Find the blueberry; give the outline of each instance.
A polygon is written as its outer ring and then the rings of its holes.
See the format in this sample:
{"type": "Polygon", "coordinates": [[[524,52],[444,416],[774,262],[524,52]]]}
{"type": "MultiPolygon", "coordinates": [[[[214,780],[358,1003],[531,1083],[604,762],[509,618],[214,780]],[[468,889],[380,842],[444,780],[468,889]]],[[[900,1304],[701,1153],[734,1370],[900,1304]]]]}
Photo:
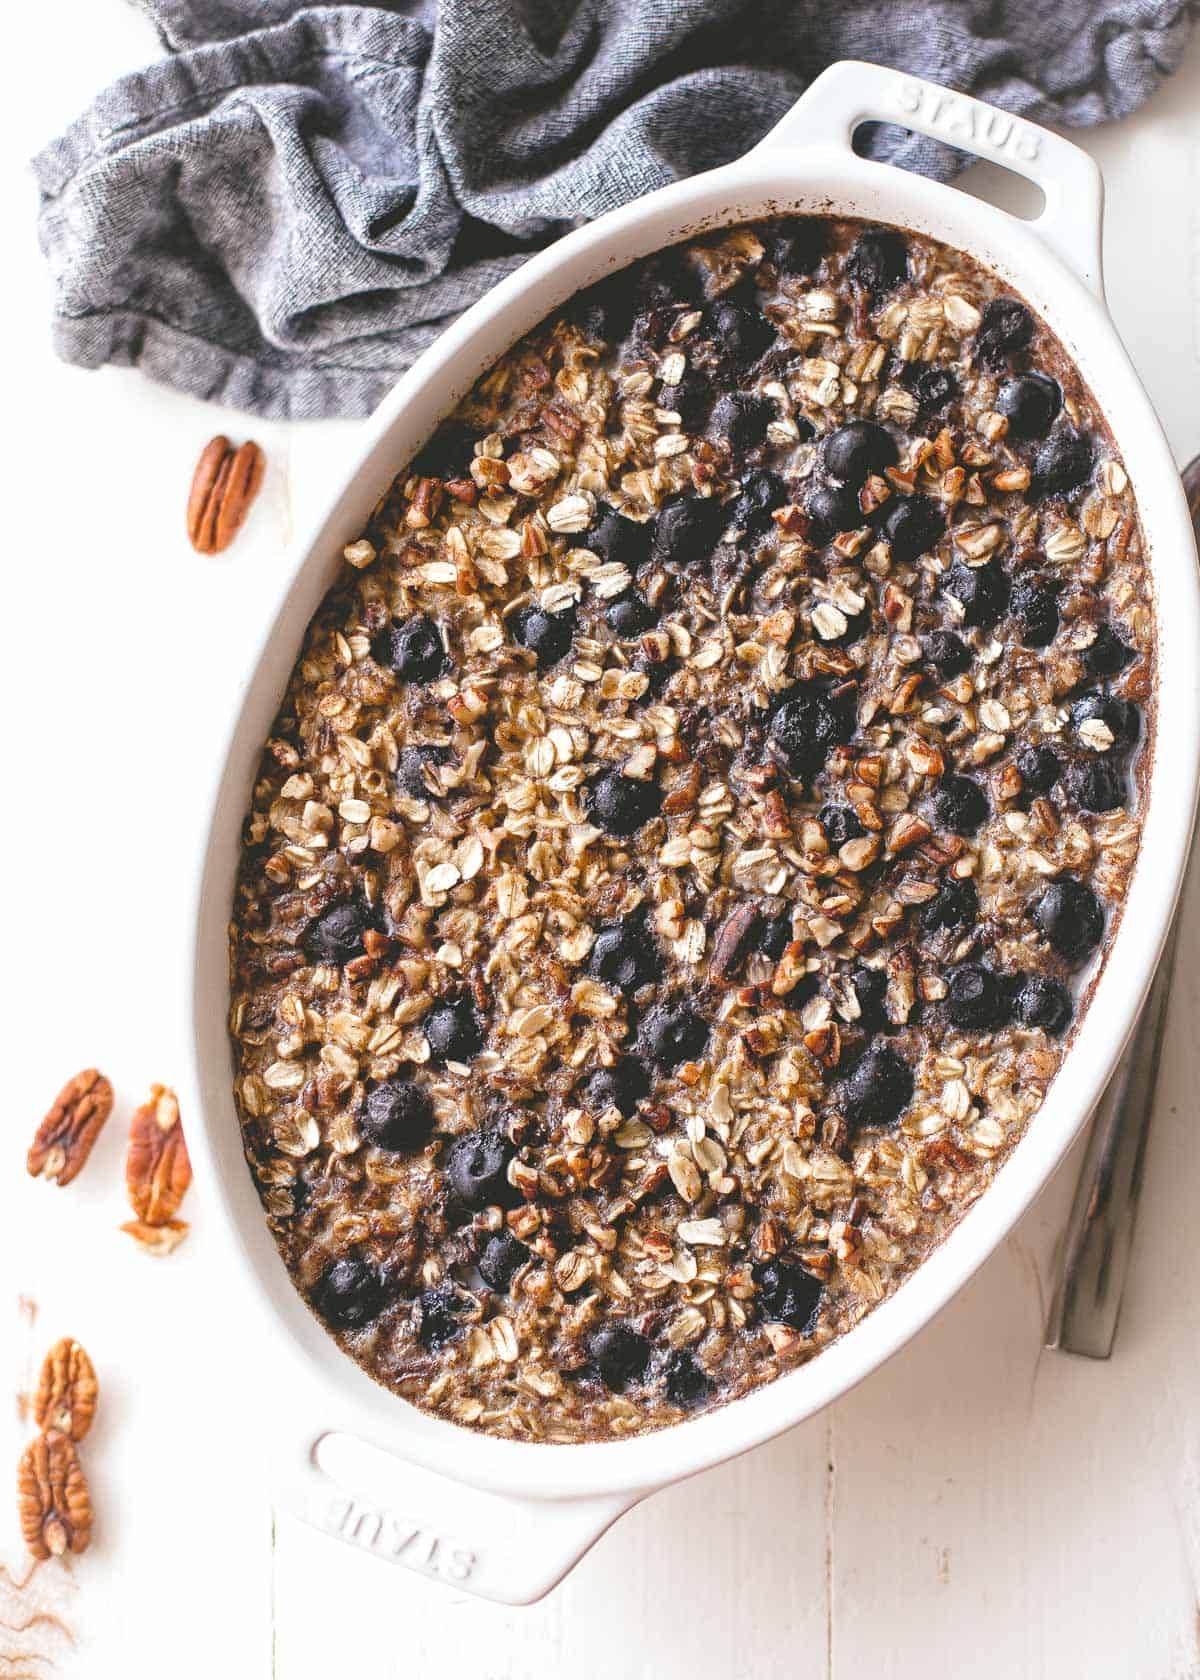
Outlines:
{"type": "Polygon", "coordinates": [[[439,796],[431,793],[424,774],[425,766],[437,766],[450,762],[452,757],[451,748],[440,744],[428,743],[403,747],[399,752],[395,783],[399,792],[413,799],[428,800],[439,796]]]}
{"type": "Polygon", "coordinates": [[[641,1041],[646,1055],[651,1062],[662,1068],[671,1069],[688,1060],[693,1060],[702,1054],[708,1039],[709,1024],[685,1003],[678,1002],[673,1004],[659,1004],[649,1011],[642,1026],[641,1041]]]}
{"type": "Polygon", "coordinates": [[[819,1279],[797,1266],[781,1261],[769,1261],[752,1266],[752,1277],[758,1289],[758,1300],[767,1322],[782,1324],[808,1334],[815,1328],[824,1288],[819,1279]]]}
{"type": "Polygon", "coordinates": [[[755,929],[754,948],[765,957],[777,962],[795,936],[790,913],[782,913],[776,916],[760,918],[755,929]]]}
{"type": "Polygon", "coordinates": [[[352,900],[328,907],[310,923],[303,937],[304,950],[311,963],[341,966],[364,953],[364,935],[371,923],[369,911],[361,900],[352,900]]]}
{"type": "MultiPolygon", "coordinates": [[[[1078,733],[1086,722],[1094,721],[1102,724],[1111,732],[1115,746],[1126,748],[1135,744],[1140,734],[1140,710],[1134,703],[1109,695],[1094,693],[1083,696],[1073,704],[1071,710],[1072,723],[1078,733]]],[[[1081,739],[1086,746],[1086,736],[1081,735],[1081,739]]]]}
{"type": "Polygon", "coordinates": [[[612,346],[624,339],[631,328],[635,306],[633,290],[627,272],[612,276],[588,288],[573,299],[569,307],[569,314],[589,341],[612,346]]]}
{"type": "Polygon", "coordinates": [[[968,777],[949,772],[941,780],[933,796],[932,805],[935,819],[939,826],[959,835],[966,835],[975,831],[987,816],[989,808],[987,796],[977,782],[968,777]]]}
{"type": "Polygon", "coordinates": [[[1061,761],[1051,748],[1045,745],[1025,744],[1018,749],[1014,761],[1021,778],[1025,791],[1034,796],[1044,796],[1054,787],[1062,773],[1061,761]]]}
{"type": "Polygon", "coordinates": [[[508,1179],[508,1167],[515,1154],[512,1144],[500,1130],[490,1127],[459,1135],[451,1142],[444,1161],[443,1169],[453,1195],[465,1208],[477,1211],[489,1206],[512,1207],[520,1201],[520,1195],[508,1179]]]}
{"type": "Polygon", "coordinates": [[[1135,656],[1134,650],[1121,641],[1106,621],[1098,626],[1094,640],[1083,652],[1083,662],[1090,675],[1097,678],[1109,678],[1116,675],[1128,665],[1135,656]]]}
{"type": "Polygon", "coordinates": [[[935,631],[928,636],[923,645],[925,657],[944,681],[967,671],[972,663],[972,650],[958,635],[948,631],[935,631]]]}
{"type": "Polygon", "coordinates": [[[1071,1022],[1073,1011],[1072,999],[1066,987],[1054,979],[1031,974],[1022,981],[1014,997],[1013,1008],[1017,1020],[1023,1025],[1040,1028],[1051,1036],[1060,1035],[1071,1022]]]}
{"type": "Polygon", "coordinates": [[[638,916],[600,930],[587,961],[587,973],[610,989],[626,996],[662,976],[662,965],[659,951],[642,918],[638,916]]]}
{"type": "Polygon", "coordinates": [[[651,1357],[651,1348],[648,1340],[628,1325],[619,1322],[601,1325],[592,1335],[588,1344],[588,1351],[602,1381],[610,1391],[621,1391],[644,1376],[651,1357]]]}
{"type": "Polygon", "coordinates": [[[598,776],[587,788],[586,804],[592,820],[607,833],[620,837],[629,837],[659,813],[663,795],[655,782],[632,778],[611,770],[598,776]]]}
{"type": "Polygon", "coordinates": [[[924,906],[921,917],[923,925],[930,932],[958,929],[971,926],[978,920],[979,904],[977,889],[972,879],[947,876],[941,881],[936,896],[924,906]]]}
{"type": "Polygon", "coordinates": [[[682,426],[689,432],[697,432],[703,428],[713,407],[716,394],[703,370],[688,367],[676,385],[660,384],[656,401],[661,408],[679,414],[682,426]]]}
{"type": "Polygon", "coordinates": [[[1002,1025],[1008,1014],[1008,999],[1006,989],[996,974],[984,966],[976,964],[962,964],[947,974],[946,1014],[953,1025],[961,1028],[987,1031],[1002,1025]]]}
{"type": "Polygon", "coordinates": [[[853,1128],[868,1126],[888,1127],[895,1123],[912,1098],[914,1087],[912,1071],[904,1059],[888,1046],[874,1044],[860,1059],[844,1086],[842,1104],[846,1119],[853,1128]]]}
{"type": "Polygon", "coordinates": [[[558,662],[570,651],[575,628],[575,615],[573,609],[551,614],[532,604],[515,614],[511,622],[514,636],[518,643],[536,654],[538,669],[544,669],[558,662]]]}
{"type": "Polygon", "coordinates": [[[425,1017],[423,1027],[432,1057],[437,1062],[455,1061],[461,1063],[469,1061],[482,1050],[484,1039],[483,1028],[470,997],[464,994],[455,999],[436,1003],[425,1017]]]}
{"type": "Polygon", "coordinates": [[[765,317],[731,301],[723,299],[713,304],[708,313],[708,331],[724,360],[734,369],[744,370],[758,360],[775,340],[775,328],[765,317]]]}
{"type": "Polygon", "coordinates": [[[773,749],[795,777],[813,776],[822,766],[835,746],[849,742],[854,733],[856,718],[852,695],[850,705],[844,699],[837,701],[817,689],[797,688],[776,710],[769,726],[769,734],[773,749]]]}
{"type": "Polygon", "coordinates": [[[654,524],[653,547],[658,559],[679,564],[708,560],[717,544],[726,521],[725,511],[716,498],[703,498],[680,493],[665,501],[654,524]]]}
{"type": "Polygon", "coordinates": [[[959,397],[959,386],[954,374],[948,368],[916,362],[906,363],[900,381],[915,397],[923,416],[930,417],[938,414],[959,397]]]}
{"type": "Polygon", "coordinates": [[[859,1007],[858,1025],[865,1033],[876,1034],[890,1030],[891,1024],[886,1014],[887,975],[885,970],[860,966],[853,971],[848,980],[859,1007]]]}
{"type": "Polygon", "coordinates": [[[781,273],[792,275],[807,275],[812,273],[819,264],[828,246],[828,222],[816,217],[805,217],[788,220],[780,225],[767,241],[767,257],[781,273]]]}
{"type": "Polygon", "coordinates": [[[1056,953],[1069,961],[1079,962],[1087,958],[1099,944],[1104,930],[1104,911],[1094,892],[1086,884],[1071,876],[1060,876],[1049,884],[1033,911],[1034,923],[1056,953]]]}
{"type": "Polygon", "coordinates": [[[410,468],[410,475],[447,480],[468,476],[476,442],[480,433],[460,422],[451,420],[442,423],[412,461],[410,468]]]}
{"type": "Polygon", "coordinates": [[[787,487],[776,474],[767,470],[760,470],[751,474],[744,480],[741,491],[728,510],[731,523],[747,534],[756,534],[770,529],[772,512],[786,503],[787,487]]]}
{"type": "Polygon", "coordinates": [[[829,477],[857,489],[861,487],[870,475],[878,475],[897,462],[898,452],[895,440],[885,428],[869,421],[855,420],[842,425],[823,439],[820,451],[822,466],[829,477]]]}
{"type": "Polygon", "coordinates": [[[447,669],[448,662],[440,634],[434,622],[425,615],[416,615],[383,630],[372,644],[372,655],[377,663],[393,670],[403,681],[421,683],[433,681],[447,669]]]}
{"type": "Polygon", "coordinates": [[[768,426],[775,415],[774,405],[769,400],[748,392],[734,391],[721,396],[712,411],[711,425],[717,435],[726,439],[734,454],[741,454],[762,442],[766,436],[768,426]]]}
{"type": "Polygon", "coordinates": [[[684,1409],[692,1409],[708,1401],[715,1392],[715,1385],[689,1349],[683,1348],[671,1351],[663,1365],[666,1398],[671,1403],[684,1409]]]}
{"type": "Polygon", "coordinates": [[[414,1082],[394,1077],[377,1085],[367,1095],[358,1118],[359,1131],[368,1142],[391,1152],[411,1152],[421,1149],[428,1140],[434,1125],[433,1107],[427,1093],[414,1082]]]}
{"type": "Polygon", "coordinates": [[[1119,809],[1125,804],[1126,792],[1123,772],[1115,765],[1104,758],[1071,764],[1063,776],[1063,786],[1069,800],[1080,809],[1095,813],[1101,813],[1119,809]]]}
{"type": "Polygon", "coordinates": [[[972,568],[960,561],[954,561],[943,583],[945,590],[959,601],[963,608],[965,624],[972,627],[990,628],[1004,612],[1009,598],[1009,583],[1007,575],[997,562],[989,562],[972,568]]]}
{"type": "Polygon", "coordinates": [[[631,590],[609,604],[606,610],[606,620],[616,636],[623,640],[633,639],[653,627],[657,621],[657,615],[641,595],[631,590]]]}
{"type": "Polygon", "coordinates": [[[808,535],[813,542],[819,545],[826,543],[840,532],[855,530],[865,522],[856,491],[851,487],[815,482],[806,491],[803,505],[808,515],[808,535]]]}
{"type": "Polygon", "coordinates": [[[332,1329],[353,1329],[361,1327],[377,1317],[387,1303],[388,1290],[385,1278],[379,1270],[366,1262],[352,1257],[342,1257],[328,1264],[320,1275],[310,1297],[314,1310],[332,1329]]]}
{"type": "Polygon", "coordinates": [[[846,262],[846,271],[850,278],[874,299],[890,291],[908,278],[907,244],[902,234],[893,228],[873,227],[860,234],[846,262]]]}
{"type": "Polygon", "coordinates": [[[1052,434],[1035,452],[1030,494],[1036,498],[1068,494],[1084,485],[1090,477],[1093,464],[1093,446],[1091,438],[1064,426],[1052,434]]]}
{"type": "Polygon", "coordinates": [[[1028,310],[1015,298],[1003,297],[992,300],[985,306],[980,326],[975,337],[975,359],[980,366],[993,369],[1002,367],[1031,343],[1034,332],[1034,321],[1028,310]]]}
{"type": "Polygon", "coordinates": [[[485,1282],[494,1290],[502,1293],[508,1291],[516,1271],[531,1258],[531,1251],[506,1229],[490,1238],[478,1259],[478,1269],[485,1282]]]}
{"type": "Polygon", "coordinates": [[[849,805],[826,804],[819,810],[817,819],[821,825],[831,847],[837,848],[856,838],[862,837],[864,830],[854,809],[849,805]]]}
{"type": "Polygon", "coordinates": [[[1010,599],[1010,610],[1026,646],[1039,648],[1047,646],[1053,641],[1059,626],[1058,596],[1061,587],[1056,581],[1034,574],[1023,574],[1013,584],[1010,599]]]}
{"type": "Polygon", "coordinates": [[[618,1061],[612,1068],[598,1068],[589,1075],[582,1089],[582,1101],[590,1112],[599,1114],[614,1106],[627,1117],[633,1113],[639,1102],[649,1095],[652,1083],[643,1064],[637,1057],[627,1056],[618,1061]]]}
{"type": "Polygon", "coordinates": [[[994,409],[1008,420],[1008,437],[1016,442],[1040,438],[1046,435],[1062,407],[1062,392],[1056,381],[1038,373],[1027,373],[1001,382],[994,409]]]}
{"type": "Polygon", "coordinates": [[[625,517],[613,509],[606,508],[592,526],[571,540],[573,546],[589,549],[608,562],[621,564],[634,573],[647,557],[654,532],[650,522],[639,522],[625,517]]]}
{"type": "Polygon", "coordinates": [[[910,563],[931,550],[945,533],[946,525],[944,516],[931,499],[923,496],[901,497],[890,505],[883,521],[883,532],[889,543],[893,562],[903,565],[910,563]]]}
{"type": "Polygon", "coordinates": [[[450,1282],[421,1293],[417,1300],[416,1337],[420,1345],[432,1351],[440,1350],[464,1330],[466,1317],[474,1306],[473,1299],[450,1282]]]}

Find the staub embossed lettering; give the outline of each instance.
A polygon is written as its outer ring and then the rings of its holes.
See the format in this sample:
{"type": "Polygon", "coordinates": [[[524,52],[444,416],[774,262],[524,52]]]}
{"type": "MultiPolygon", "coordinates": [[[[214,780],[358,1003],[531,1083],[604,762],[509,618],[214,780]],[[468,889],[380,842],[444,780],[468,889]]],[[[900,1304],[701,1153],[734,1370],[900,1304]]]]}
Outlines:
{"type": "Polygon", "coordinates": [[[1041,148],[1040,136],[1020,119],[950,92],[898,79],[893,86],[893,100],[901,113],[919,117],[949,142],[966,141],[1004,156],[1030,162],[1039,156],[1041,148]]]}
{"type": "Polygon", "coordinates": [[[479,1555],[389,1511],[346,1496],[340,1496],[331,1501],[325,1514],[324,1528],[332,1535],[388,1561],[396,1562],[452,1582],[464,1582],[471,1578],[479,1562],[479,1555]]]}

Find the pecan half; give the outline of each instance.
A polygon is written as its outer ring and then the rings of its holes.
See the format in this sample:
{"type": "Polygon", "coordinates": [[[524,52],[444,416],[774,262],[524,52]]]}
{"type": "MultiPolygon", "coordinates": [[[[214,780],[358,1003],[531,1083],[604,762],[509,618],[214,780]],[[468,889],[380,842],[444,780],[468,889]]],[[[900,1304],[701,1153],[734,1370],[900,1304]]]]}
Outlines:
{"type": "Polygon", "coordinates": [[[150,1099],[134,1113],[130,1125],[126,1170],[127,1191],[130,1204],[139,1222],[149,1226],[162,1226],[173,1220],[191,1181],[192,1172],[180,1120],[178,1102],[173,1090],[161,1085],[152,1085],[150,1099]]]}
{"type": "Polygon", "coordinates": [[[200,553],[222,552],[233,541],[262,483],[265,466],[262,450],[254,442],[246,442],[235,450],[227,437],[219,435],[211,440],[202,453],[194,473],[187,509],[187,533],[192,546],[200,553]]]}
{"type": "Polygon", "coordinates": [[[23,1538],[33,1557],[43,1560],[70,1552],[78,1554],[85,1550],[91,1537],[93,1514],[89,1490],[72,1439],[55,1429],[36,1437],[23,1452],[18,1467],[18,1509],[23,1538]]]}
{"type": "Polygon", "coordinates": [[[52,1346],[43,1363],[34,1403],[34,1416],[39,1428],[45,1431],[59,1431],[78,1443],[87,1433],[93,1420],[98,1396],[98,1384],[92,1362],[83,1347],[72,1339],[64,1338],[52,1346]]]}
{"type": "Polygon", "coordinates": [[[27,1169],[32,1176],[42,1176],[64,1187],[82,1170],[113,1105],[113,1091],[110,1081],[95,1069],[87,1069],[77,1075],[65,1085],[39,1127],[27,1156],[27,1169]]]}

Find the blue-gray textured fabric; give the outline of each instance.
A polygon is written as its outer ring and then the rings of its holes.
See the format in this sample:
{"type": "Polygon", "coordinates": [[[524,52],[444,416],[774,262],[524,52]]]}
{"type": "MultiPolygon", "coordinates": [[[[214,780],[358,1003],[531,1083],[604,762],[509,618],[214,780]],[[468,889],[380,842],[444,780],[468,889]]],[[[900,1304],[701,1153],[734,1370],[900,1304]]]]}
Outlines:
{"type": "MultiPolygon", "coordinates": [[[[1079,127],[1122,116],[1144,101],[1177,64],[1200,0],[652,0],[436,0],[388,6],[294,4],[292,0],[143,0],[169,56],[113,85],[34,162],[41,190],[40,233],[55,281],[54,341],[60,356],[86,367],[128,363],[177,388],[266,416],[362,415],[454,315],[560,232],[667,182],[736,157],[769,130],[825,64],[845,57],[887,62],[1048,123],[1079,127]]],[[[953,172],[955,156],[925,140],[880,128],[870,142],[878,156],[937,175],[953,172]]]]}

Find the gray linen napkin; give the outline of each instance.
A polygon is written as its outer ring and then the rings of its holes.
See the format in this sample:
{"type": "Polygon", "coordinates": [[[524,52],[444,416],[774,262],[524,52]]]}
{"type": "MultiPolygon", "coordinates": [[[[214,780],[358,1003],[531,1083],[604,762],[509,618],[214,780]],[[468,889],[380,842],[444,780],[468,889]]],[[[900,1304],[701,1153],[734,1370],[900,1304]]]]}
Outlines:
{"type": "MultiPolygon", "coordinates": [[[[86,367],[123,363],[187,392],[275,418],[364,414],[454,315],[560,232],[676,178],[731,159],[760,138],[829,61],[865,57],[923,75],[1046,122],[1079,127],[1124,115],[1142,103],[1177,64],[1200,0],[696,0],[426,0],[426,4],[304,6],[289,0],[141,0],[172,56],[113,85],[34,161],[41,192],[40,233],[55,285],[54,343],[62,358],[86,367]]],[[[883,127],[869,141],[875,155],[946,177],[957,167],[954,153],[883,127]]]]}

